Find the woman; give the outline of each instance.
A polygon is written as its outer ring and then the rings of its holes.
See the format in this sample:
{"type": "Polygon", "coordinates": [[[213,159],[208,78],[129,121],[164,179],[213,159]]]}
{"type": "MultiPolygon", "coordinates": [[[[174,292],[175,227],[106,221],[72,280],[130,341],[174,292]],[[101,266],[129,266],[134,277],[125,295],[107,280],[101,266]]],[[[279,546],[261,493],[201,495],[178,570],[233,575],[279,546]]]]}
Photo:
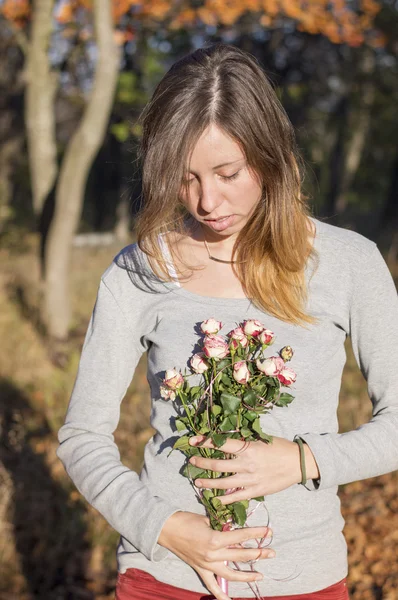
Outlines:
{"type": "MultiPolygon", "coordinates": [[[[142,164],[144,204],[137,222],[138,243],[122,250],[102,278],[65,424],[60,431],[58,454],[79,490],[119,533],[117,600],[143,600],[152,598],[198,600],[210,592],[219,600],[254,597],[248,584],[256,580],[263,598],[346,599],[347,556],[336,486],[384,473],[398,468],[398,374],[392,363],[398,351],[398,307],[395,287],[387,267],[375,244],[361,235],[313,219],[300,192],[299,161],[291,125],[268,80],[254,58],[233,47],[220,44],[198,50],[176,63],[163,78],[143,114],[142,164]],[[223,503],[265,495],[273,531],[272,548],[254,549],[244,547],[245,541],[267,535],[264,515],[255,514],[248,528],[225,532],[213,532],[188,480],[179,473],[185,457],[177,451],[170,453],[176,433],[172,426],[174,409],[159,393],[164,371],[172,365],[183,371],[197,340],[196,326],[211,316],[223,322],[223,334],[245,319],[258,319],[277,334],[279,345],[289,344],[294,348],[295,400],[288,410],[276,409],[262,418],[262,429],[275,437],[273,443],[253,442],[243,450],[240,440],[228,440],[221,450],[236,455],[232,478],[211,480],[212,487],[241,488],[223,499],[223,503]],[[152,398],[151,422],[156,432],[145,448],[145,464],[140,477],[122,464],[112,434],[119,420],[119,406],[142,352],[148,351],[148,377],[152,398]],[[350,334],[354,352],[367,381],[374,409],[372,421],[356,430],[339,435],[336,411],[345,355],[344,340],[350,334]],[[256,561],[255,572],[232,569],[232,562],[256,561]],[[216,576],[229,580],[229,596],[219,587],[216,576]],[[297,438],[304,441],[302,458],[297,438]],[[305,459],[306,478],[303,474],[301,458],[305,459]]],[[[198,467],[222,470],[221,461],[197,460],[198,467]]]]}

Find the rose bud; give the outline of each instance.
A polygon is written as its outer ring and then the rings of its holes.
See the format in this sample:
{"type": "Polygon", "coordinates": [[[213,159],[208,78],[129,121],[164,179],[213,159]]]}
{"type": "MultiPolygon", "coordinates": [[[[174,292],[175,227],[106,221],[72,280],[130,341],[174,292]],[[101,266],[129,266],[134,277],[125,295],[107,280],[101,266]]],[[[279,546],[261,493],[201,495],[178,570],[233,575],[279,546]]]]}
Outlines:
{"type": "Polygon", "coordinates": [[[248,343],[248,339],[244,333],[243,329],[241,327],[237,327],[228,334],[231,340],[230,344],[231,344],[234,349],[236,349],[240,346],[242,347],[246,347],[248,343]]]}
{"type": "Polygon", "coordinates": [[[220,330],[222,327],[222,323],[213,318],[209,318],[201,323],[201,329],[204,334],[217,334],[220,330]]]}
{"type": "Polygon", "coordinates": [[[268,329],[264,329],[260,334],[258,338],[261,343],[265,345],[270,345],[273,343],[275,335],[272,331],[268,329]]]}
{"type": "Polygon", "coordinates": [[[292,348],[290,346],[286,346],[282,348],[279,354],[280,354],[281,358],[286,362],[290,361],[293,356],[294,353],[292,348]]]}
{"type": "Polygon", "coordinates": [[[235,380],[236,381],[241,384],[246,384],[249,380],[251,375],[250,374],[249,370],[245,361],[237,361],[233,366],[233,376],[235,380]]]}
{"type": "Polygon", "coordinates": [[[197,354],[193,355],[190,361],[190,364],[193,371],[198,374],[202,374],[209,368],[209,364],[208,363],[204,358],[205,354],[203,353],[195,353],[197,354]]]}
{"type": "Polygon", "coordinates": [[[286,386],[290,385],[296,381],[296,374],[291,368],[287,367],[284,367],[277,375],[277,377],[282,384],[286,386]]]}
{"type": "Polygon", "coordinates": [[[163,382],[167,388],[174,390],[178,389],[179,388],[183,385],[184,381],[182,376],[179,372],[174,369],[168,369],[170,370],[166,370],[165,377],[163,380],[163,382]]]}
{"type": "Polygon", "coordinates": [[[285,365],[283,360],[279,356],[276,356],[265,359],[256,359],[256,365],[259,371],[260,371],[266,375],[272,377],[276,377],[280,371],[284,368],[285,365]]]}
{"type": "Polygon", "coordinates": [[[220,359],[226,357],[229,352],[229,348],[226,342],[223,337],[215,335],[207,335],[204,340],[203,345],[203,349],[206,356],[210,358],[216,358],[220,359]]]}
{"type": "Polygon", "coordinates": [[[160,393],[161,397],[165,400],[175,400],[176,396],[176,395],[175,391],[171,389],[164,386],[160,386],[160,393]]]}
{"type": "Polygon", "coordinates": [[[248,320],[243,323],[243,330],[246,335],[249,335],[253,337],[257,337],[264,329],[264,326],[257,320],[255,320],[251,319],[253,320],[248,320]]]}

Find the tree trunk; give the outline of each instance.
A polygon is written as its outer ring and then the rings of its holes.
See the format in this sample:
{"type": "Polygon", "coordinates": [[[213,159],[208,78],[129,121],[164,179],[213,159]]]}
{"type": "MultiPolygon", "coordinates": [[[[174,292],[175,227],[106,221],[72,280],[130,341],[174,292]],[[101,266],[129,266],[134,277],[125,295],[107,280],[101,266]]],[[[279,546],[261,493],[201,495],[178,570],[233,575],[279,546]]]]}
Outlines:
{"type": "Polygon", "coordinates": [[[371,109],[375,98],[375,88],[372,76],[375,66],[375,58],[372,50],[368,51],[364,50],[364,54],[361,66],[361,74],[366,77],[360,88],[360,104],[356,107],[352,107],[352,113],[347,121],[352,123],[351,128],[353,132],[345,148],[345,156],[343,170],[339,192],[336,199],[336,212],[341,215],[345,210],[347,206],[347,196],[357,171],[359,167],[367,136],[369,130],[371,109]]]}
{"type": "Polygon", "coordinates": [[[391,177],[389,189],[384,208],[382,215],[382,227],[386,227],[391,226],[392,222],[395,227],[398,222],[398,151],[395,158],[393,163],[391,173],[391,177]]]}
{"type": "Polygon", "coordinates": [[[114,229],[115,237],[119,243],[124,244],[129,240],[130,236],[131,217],[130,206],[130,190],[126,184],[122,189],[122,190],[116,212],[116,223],[114,229]]]}
{"type": "Polygon", "coordinates": [[[15,136],[3,142],[2,146],[0,148],[0,234],[6,231],[8,222],[12,217],[12,208],[11,204],[13,191],[13,187],[12,174],[13,174],[15,157],[21,154],[24,139],[22,135],[15,135],[15,136]]]}
{"type": "Polygon", "coordinates": [[[49,336],[54,339],[66,340],[70,318],[70,306],[68,284],[69,264],[73,237],[77,228],[81,214],[87,177],[91,166],[104,138],[114,97],[120,60],[120,53],[114,41],[110,0],[95,0],[93,5],[95,33],[97,44],[98,57],[92,93],[80,123],[67,148],[62,165],[56,191],[54,216],[49,232],[45,253],[45,283],[44,316],[49,336]]]}
{"type": "Polygon", "coordinates": [[[51,71],[48,53],[49,45],[53,28],[53,16],[54,0],[37,0],[33,1],[31,39],[27,55],[26,78],[25,119],[32,191],[34,212],[39,218],[47,196],[54,185],[57,173],[57,153],[55,125],[54,97],[57,89],[57,74],[51,71]]]}
{"type": "Polygon", "coordinates": [[[323,209],[326,215],[330,217],[334,216],[336,212],[336,202],[339,194],[344,168],[344,138],[347,125],[348,105],[348,98],[345,94],[339,101],[336,111],[335,116],[337,118],[335,143],[330,156],[329,163],[329,189],[326,195],[325,203],[323,209]]]}

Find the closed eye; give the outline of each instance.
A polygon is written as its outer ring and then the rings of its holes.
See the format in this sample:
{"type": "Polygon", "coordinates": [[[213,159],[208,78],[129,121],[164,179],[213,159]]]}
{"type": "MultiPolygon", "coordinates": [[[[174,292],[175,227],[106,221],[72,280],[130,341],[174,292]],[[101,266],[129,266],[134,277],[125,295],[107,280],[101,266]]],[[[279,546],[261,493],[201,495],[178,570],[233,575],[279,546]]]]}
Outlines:
{"type": "MultiPolygon", "coordinates": [[[[229,176],[226,176],[220,175],[220,178],[225,181],[232,181],[237,178],[241,170],[240,168],[237,172],[229,176]]],[[[196,177],[192,177],[194,178],[184,180],[184,183],[189,185],[190,184],[196,180],[196,177]]]]}
{"type": "Polygon", "coordinates": [[[240,170],[237,171],[237,172],[229,176],[225,176],[221,175],[220,176],[223,180],[230,181],[231,181],[237,178],[240,172],[240,170]]]}

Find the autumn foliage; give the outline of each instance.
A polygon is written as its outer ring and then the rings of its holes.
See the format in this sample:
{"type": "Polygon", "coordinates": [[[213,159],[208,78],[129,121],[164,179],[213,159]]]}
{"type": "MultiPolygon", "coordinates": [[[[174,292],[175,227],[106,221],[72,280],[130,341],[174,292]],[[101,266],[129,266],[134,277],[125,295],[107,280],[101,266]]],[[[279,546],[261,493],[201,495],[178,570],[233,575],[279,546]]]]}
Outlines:
{"type": "MultiPolygon", "coordinates": [[[[235,26],[244,15],[265,28],[281,27],[283,21],[290,20],[294,22],[298,30],[313,34],[322,34],[334,43],[346,43],[351,46],[359,46],[365,41],[376,47],[384,43],[384,37],[374,29],[374,19],[382,6],[375,0],[359,0],[356,11],[348,0],[205,0],[199,1],[187,0],[178,2],[167,0],[112,0],[112,9],[115,26],[119,26],[123,17],[129,13],[138,21],[153,25],[165,24],[171,29],[190,29],[202,24],[228,27],[235,26]]],[[[67,26],[78,19],[79,11],[90,11],[94,0],[63,0],[56,5],[55,16],[59,22],[67,26]]],[[[21,29],[28,22],[31,8],[29,0],[5,0],[0,10],[6,18],[21,29]]],[[[119,42],[125,41],[119,32],[117,36],[119,42]]]]}

